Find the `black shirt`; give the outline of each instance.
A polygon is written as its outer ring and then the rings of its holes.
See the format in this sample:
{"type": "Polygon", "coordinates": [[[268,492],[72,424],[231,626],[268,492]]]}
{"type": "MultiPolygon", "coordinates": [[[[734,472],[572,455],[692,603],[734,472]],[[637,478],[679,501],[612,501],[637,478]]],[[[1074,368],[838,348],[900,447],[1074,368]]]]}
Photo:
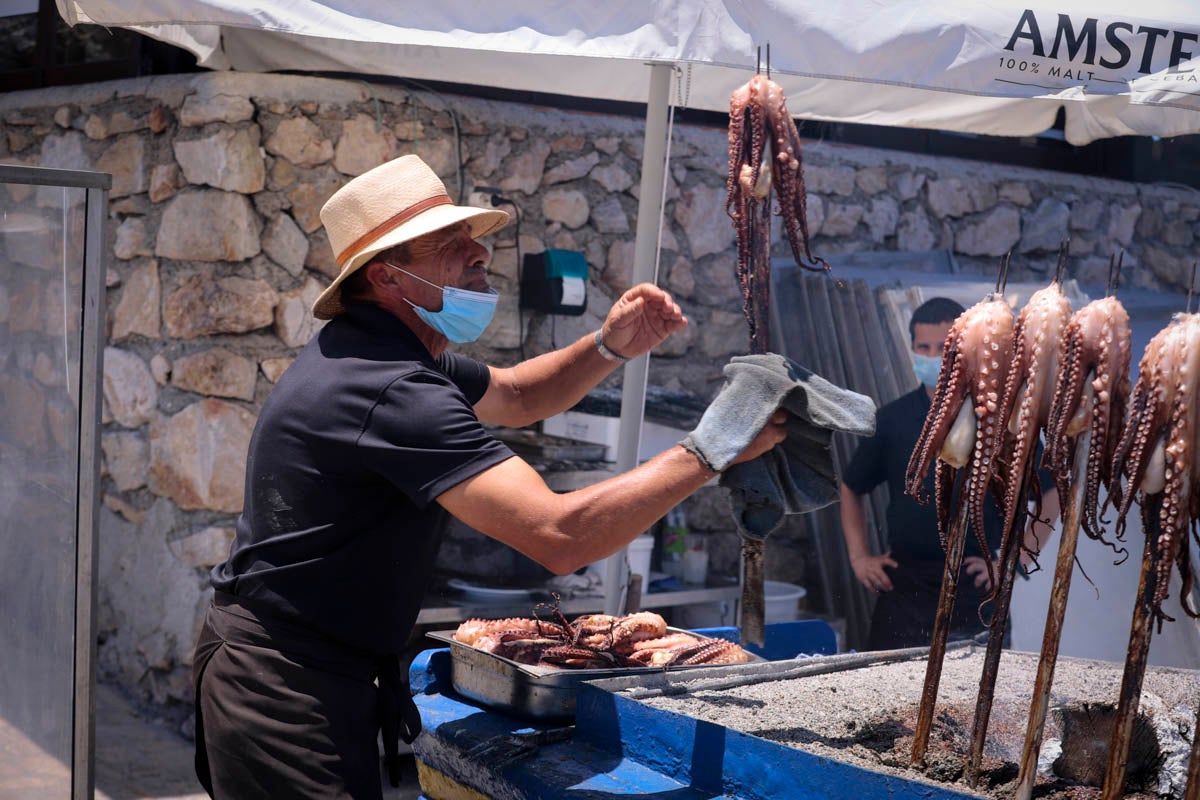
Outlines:
{"type": "Polygon", "coordinates": [[[244,506],[229,559],[212,570],[212,581],[216,589],[258,602],[258,606],[350,646],[380,654],[399,651],[415,622],[436,554],[442,511],[435,498],[459,483],[514,455],[482,428],[472,408],[488,388],[489,374],[485,364],[450,353],[434,359],[406,325],[382,308],[356,303],[313,338],[278,382],[262,409],[249,448],[244,506]]]}
{"type": "MultiPolygon", "coordinates": [[[[933,496],[933,469],[925,476],[924,485],[931,499],[927,505],[922,505],[905,493],[905,477],[910,457],[918,439],[931,404],[923,385],[882,407],[877,414],[875,435],[862,441],[841,478],[855,494],[865,495],[881,483],[887,483],[890,497],[886,515],[887,532],[892,556],[903,566],[906,561],[945,561],[937,533],[937,519],[933,496]]],[[[985,510],[985,527],[990,548],[993,552],[1000,547],[1003,521],[999,511],[989,493],[985,510]]],[[[975,535],[967,536],[964,556],[982,556],[975,535]]]]}

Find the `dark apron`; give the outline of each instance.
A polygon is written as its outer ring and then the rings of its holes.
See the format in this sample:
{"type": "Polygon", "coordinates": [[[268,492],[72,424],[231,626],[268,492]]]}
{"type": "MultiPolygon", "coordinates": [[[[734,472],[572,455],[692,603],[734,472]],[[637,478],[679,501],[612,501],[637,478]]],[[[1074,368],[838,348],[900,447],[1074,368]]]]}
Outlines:
{"type": "Polygon", "coordinates": [[[203,788],[216,800],[250,800],[257,798],[347,798],[375,800],[382,797],[377,736],[382,729],[386,763],[392,785],[399,784],[398,738],[411,742],[420,731],[420,718],[395,655],[382,658],[335,643],[307,629],[254,609],[254,602],[217,592],[207,613],[194,656],[196,771],[203,788]]]}
{"type": "MultiPolygon", "coordinates": [[[[944,562],[902,561],[898,568],[885,568],[894,588],[878,595],[872,622],[868,646],[869,650],[883,650],[930,645],[944,570],[944,562]]],[[[979,607],[985,598],[974,586],[974,578],[964,570],[960,574],[955,605],[951,621],[950,640],[970,638],[986,630],[979,614],[979,607]]],[[[991,603],[984,610],[985,619],[990,620],[992,607],[991,603]]]]}

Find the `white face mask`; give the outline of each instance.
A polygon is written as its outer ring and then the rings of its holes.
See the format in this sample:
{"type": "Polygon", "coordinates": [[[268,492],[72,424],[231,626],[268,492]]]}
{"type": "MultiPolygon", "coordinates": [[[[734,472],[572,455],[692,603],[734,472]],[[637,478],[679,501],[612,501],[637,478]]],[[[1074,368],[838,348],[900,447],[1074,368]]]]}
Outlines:
{"type": "Polygon", "coordinates": [[[404,298],[414,310],[420,319],[452,342],[465,343],[477,340],[492,321],[498,300],[498,294],[493,290],[478,292],[447,286],[441,287],[402,268],[384,261],[386,265],[435,288],[440,288],[443,294],[443,306],[440,311],[432,312],[419,306],[404,298]]]}

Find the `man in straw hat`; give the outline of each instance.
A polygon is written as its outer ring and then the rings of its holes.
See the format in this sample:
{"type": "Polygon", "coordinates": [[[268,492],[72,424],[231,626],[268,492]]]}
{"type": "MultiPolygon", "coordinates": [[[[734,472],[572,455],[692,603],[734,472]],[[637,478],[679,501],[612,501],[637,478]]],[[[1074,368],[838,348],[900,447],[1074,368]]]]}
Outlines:
{"type": "MultiPolygon", "coordinates": [[[[195,656],[197,771],[206,789],[218,798],[381,797],[377,733],[381,727],[393,784],[397,737],[412,741],[421,725],[396,659],[415,622],[432,568],[444,511],[561,574],[612,555],[714,475],[694,453],[677,446],[628,473],[568,494],[553,493],[531,467],[485,431],[480,421],[521,427],[571,407],[621,362],[649,351],[688,323],[668,294],[650,284],[633,287],[615,303],[598,333],[505,370],[447,352],[448,343],[472,341],[485,330],[496,305],[485,271],[489,251],[476,240],[506,225],[506,212],[453,205],[436,173],[411,154],[359,175],[329,199],[320,214],[342,271],[312,308],[317,317],[330,320],[283,375],[262,409],[249,449],[244,508],[228,560],[213,569],[214,594],[195,656]]],[[[741,460],[756,457],[784,438],[781,414],[744,449],[741,460]]]]}

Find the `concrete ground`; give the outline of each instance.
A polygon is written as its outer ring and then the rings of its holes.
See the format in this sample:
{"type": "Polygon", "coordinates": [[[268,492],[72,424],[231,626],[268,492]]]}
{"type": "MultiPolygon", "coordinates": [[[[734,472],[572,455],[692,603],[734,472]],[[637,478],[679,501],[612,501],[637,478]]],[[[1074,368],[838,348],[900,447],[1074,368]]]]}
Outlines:
{"type": "MultiPolygon", "coordinates": [[[[204,800],[208,797],[194,776],[192,743],[173,730],[148,720],[112,686],[100,685],[97,692],[96,730],[96,800],[204,800]]],[[[61,763],[51,758],[13,727],[0,720],[0,800],[42,800],[69,796],[69,775],[61,763]]],[[[384,800],[415,800],[419,795],[415,765],[409,756],[405,765],[402,785],[397,790],[385,785],[384,800]]]]}

